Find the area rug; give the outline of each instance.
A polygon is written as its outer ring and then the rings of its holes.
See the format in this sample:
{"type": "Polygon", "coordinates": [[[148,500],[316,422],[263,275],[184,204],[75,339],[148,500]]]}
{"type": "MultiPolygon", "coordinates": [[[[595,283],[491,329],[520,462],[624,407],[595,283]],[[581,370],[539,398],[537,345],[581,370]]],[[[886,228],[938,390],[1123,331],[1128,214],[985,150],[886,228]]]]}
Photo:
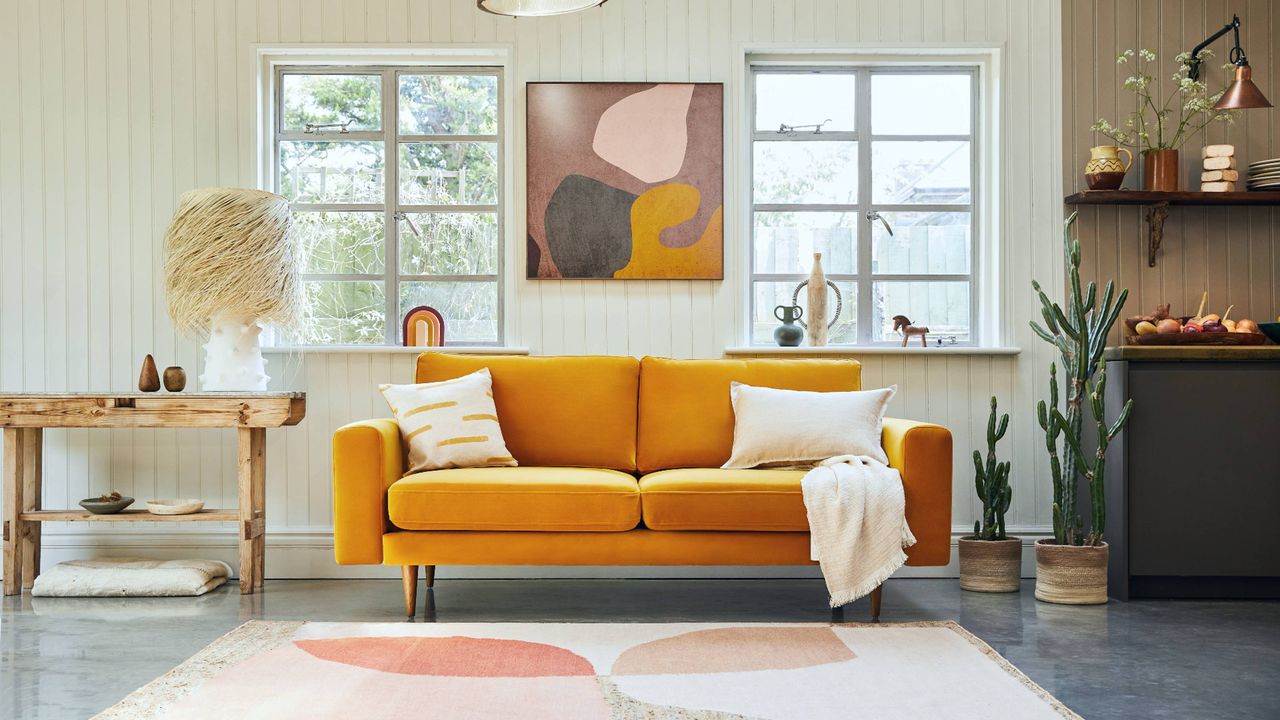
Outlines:
{"type": "Polygon", "coordinates": [[[221,638],[173,670],[101,713],[98,718],[396,718],[608,720],[808,720],[860,718],[1001,719],[1034,720],[1078,717],[973,635],[951,622],[892,624],[459,624],[250,622],[221,638]]]}

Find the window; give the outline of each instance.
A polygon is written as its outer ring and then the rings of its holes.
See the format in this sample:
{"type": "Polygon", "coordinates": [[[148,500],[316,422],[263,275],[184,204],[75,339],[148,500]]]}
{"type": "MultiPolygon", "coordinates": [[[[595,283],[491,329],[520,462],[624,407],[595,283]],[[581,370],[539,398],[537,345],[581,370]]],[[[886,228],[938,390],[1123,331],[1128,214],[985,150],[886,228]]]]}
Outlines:
{"type": "MultiPolygon", "coordinates": [[[[752,217],[750,342],[770,344],[776,323],[774,307],[790,304],[795,285],[809,276],[814,252],[822,252],[825,276],[839,288],[845,307],[829,335],[831,344],[869,344],[901,342],[893,327],[893,315],[903,315],[931,329],[929,339],[968,345],[976,341],[974,284],[977,172],[976,67],[834,67],[804,68],[760,65],[752,67],[754,115],[751,149],[752,217]]],[[[797,302],[806,305],[804,291],[797,302]]]]}
{"type": "Polygon", "coordinates": [[[300,344],[401,344],[401,318],[419,304],[436,308],[444,318],[447,344],[496,344],[502,341],[502,208],[501,73],[495,68],[375,67],[304,67],[278,67],[275,76],[275,190],[290,200],[305,250],[304,284],[306,299],[304,322],[291,341],[300,344]]]}

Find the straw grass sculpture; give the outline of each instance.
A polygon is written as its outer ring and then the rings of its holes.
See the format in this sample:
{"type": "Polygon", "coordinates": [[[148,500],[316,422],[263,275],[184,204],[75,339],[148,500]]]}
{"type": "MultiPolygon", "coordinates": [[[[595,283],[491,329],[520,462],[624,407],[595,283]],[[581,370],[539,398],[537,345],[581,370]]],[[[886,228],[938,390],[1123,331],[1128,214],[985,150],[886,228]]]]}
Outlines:
{"type": "Polygon", "coordinates": [[[165,236],[165,272],[169,314],[178,330],[195,335],[209,334],[202,385],[207,390],[265,390],[267,378],[259,344],[260,322],[284,326],[295,324],[301,316],[303,300],[300,278],[300,242],[293,231],[289,203],[284,197],[268,192],[236,188],[211,188],[185,192],[165,236]]]}

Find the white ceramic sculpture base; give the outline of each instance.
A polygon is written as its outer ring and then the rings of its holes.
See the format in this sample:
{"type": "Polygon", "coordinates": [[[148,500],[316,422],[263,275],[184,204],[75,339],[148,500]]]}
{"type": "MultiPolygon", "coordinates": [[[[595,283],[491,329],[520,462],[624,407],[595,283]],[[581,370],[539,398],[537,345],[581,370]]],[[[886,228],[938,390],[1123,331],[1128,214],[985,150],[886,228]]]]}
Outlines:
{"type": "Polygon", "coordinates": [[[265,372],[266,359],[262,356],[259,336],[262,329],[254,319],[219,316],[212,320],[209,342],[204,345],[206,352],[204,373],[200,377],[202,389],[208,391],[266,391],[269,378],[265,372]]]}

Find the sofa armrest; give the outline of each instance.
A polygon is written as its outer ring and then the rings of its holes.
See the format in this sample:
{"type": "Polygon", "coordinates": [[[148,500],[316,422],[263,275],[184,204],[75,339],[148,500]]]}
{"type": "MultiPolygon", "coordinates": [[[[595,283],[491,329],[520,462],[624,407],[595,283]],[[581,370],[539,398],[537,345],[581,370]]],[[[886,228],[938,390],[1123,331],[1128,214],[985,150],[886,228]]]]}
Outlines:
{"type": "Polygon", "coordinates": [[[387,489],[404,474],[404,458],[398,424],[393,419],[375,419],[348,424],[335,431],[333,438],[333,498],[335,559],[338,564],[380,564],[382,560],[382,535],[391,527],[387,518],[386,501],[387,489]]]}
{"type": "Polygon", "coordinates": [[[952,437],[950,431],[940,425],[895,418],[884,418],[882,442],[891,466],[900,472],[905,492],[907,520],[918,543],[907,551],[909,565],[945,565],[949,562],[951,541],[952,451],[952,437]]]}

